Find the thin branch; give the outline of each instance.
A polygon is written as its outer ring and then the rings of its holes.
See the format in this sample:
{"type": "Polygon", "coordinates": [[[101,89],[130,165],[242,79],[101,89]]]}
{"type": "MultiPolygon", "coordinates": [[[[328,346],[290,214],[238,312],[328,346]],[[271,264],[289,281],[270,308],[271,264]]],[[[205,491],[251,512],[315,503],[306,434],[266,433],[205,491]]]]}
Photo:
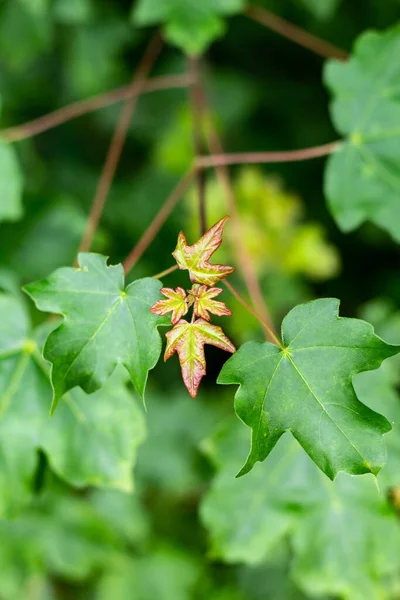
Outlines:
{"type": "MultiPolygon", "coordinates": [[[[189,89],[190,95],[190,101],[192,116],[193,143],[195,156],[200,156],[204,153],[205,149],[203,144],[201,127],[202,121],[202,104],[199,72],[199,61],[197,58],[189,57],[188,60],[189,73],[193,81],[189,89]]],[[[203,236],[207,229],[206,216],[206,200],[205,196],[206,188],[206,172],[202,169],[197,170],[197,183],[199,206],[200,235],[203,236]]]]}
{"type": "Polygon", "coordinates": [[[281,348],[283,347],[279,339],[271,328],[249,304],[245,301],[231,284],[227,280],[223,280],[222,282],[249,313],[253,315],[260,323],[263,327],[266,332],[269,336],[270,340],[281,348]]]}
{"type": "Polygon", "coordinates": [[[230,165],[241,164],[273,163],[294,162],[308,160],[329,155],[337,151],[341,147],[342,141],[336,141],[324,145],[295,150],[283,151],[236,153],[217,154],[198,157],[195,162],[196,166],[200,168],[206,168],[230,165]]]}
{"type": "Polygon", "coordinates": [[[349,56],[347,52],[324,40],[283,19],[275,14],[265,9],[258,6],[250,6],[247,11],[247,16],[279,34],[297,44],[325,58],[334,58],[341,61],[346,61],[349,56]]]}
{"type": "Polygon", "coordinates": [[[196,175],[196,169],[192,167],[179,182],[165,202],[142,236],[132,250],[123,263],[125,273],[127,274],[135,265],[139,259],[156,236],[164,223],[182,196],[186,191],[196,175]]]}
{"type": "Polygon", "coordinates": [[[151,40],[140,63],[131,83],[131,90],[136,90],[136,96],[125,102],[121,111],[119,120],[116,126],[99,181],[92,204],[86,228],[79,248],[79,252],[84,252],[89,250],[103,210],[118,164],[127,135],[130,123],[137,104],[139,94],[142,90],[148,75],[162,47],[162,41],[158,32],[151,40]]]}
{"type": "Polygon", "coordinates": [[[73,119],[106,107],[118,102],[131,99],[139,95],[155,91],[178,88],[186,88],[191,84],[192,80],[189,74],[174,75],[155,77],[148,80],[144,83],[141,91],[138,87],[134,87],[130,84],[114,90],[99,94],[90,98],[75,102],[38,118],[20,125],[0,130],[0,138],[9,142],[14,142],[35,136],[41,133],[58,126],[73,119]]]}
{"type": "MultiPolygon", "coordinates": [[[[225,193],[227,207],[232,220],[232,224],[234,241],[233,245],[236,251],[237,259],[252,302],[265,323],[268,323],[267,338],[274,342],[277,338],[273,323],[266,305],[264,301],[262,293],[251,257],[244,242],[244,236],[241,224],[240,216],[237,207],[233,187],[227,167],[224,165],[215,166],[216,174],[221,186],[225,193]],[[268,332],[273,331],[273,336],[268,332]]],[[[202,89],[202,101],[204,113],[207,115],[207,134],[209,150],[212,154],[224,154],[222,144],[212,118],[204,91],[202,89]]]]}
{"type": "Polygon", "coordinates": [[[160,279],[165,276],[169,275],[170,273],[174,272],[179,269],[178,265],[173,265],[173,266],[160,272],[153,276],[151,277],[155,279],[160,279]]]}

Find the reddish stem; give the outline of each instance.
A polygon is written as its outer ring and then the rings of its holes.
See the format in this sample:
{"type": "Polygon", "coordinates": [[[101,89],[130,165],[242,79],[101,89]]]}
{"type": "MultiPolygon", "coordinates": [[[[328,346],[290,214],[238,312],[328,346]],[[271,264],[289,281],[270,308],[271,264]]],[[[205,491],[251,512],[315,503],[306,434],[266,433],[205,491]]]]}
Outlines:
{"type": "Polygon", "coordinates": [[[33,120],[20,125],[0,130],[0,137],[9,142],[14,142],[35,136],[41,133],[58,126],[73,119],[106,107],[118,102],[131,99],[139,95],[160,90],[188,87],[191,83],[191,77],[185,73],[181,75],[175,75],[155,77],[148,80],[144,83],[141,90],[137,87],[133,88],[131,84],[79,101],[73,103],[33,120]]]}
{"type": "Polygon", "coordinates": [[[158,32],[151,40],[140,63],[132,81],[130,88],[136,92],[135,96],[126,102],[121,111],[120,117],[115,129],[92,204],[86,228],[79,248],[79,252],[84,252],[90,249],[96,229],[97,229],[104,206],[114,177],[126,138],[130,123],[137,104],[138,98],[146,82],[146,78],[156,59],[162,47],[162,42],[158,32]]]}
{"type": "Polygon", "coordinates": [[[336,141],[324,145],[295,150],[283,151],[236,153],[214,154],[206,156],[201,156],[196,159],[196,166],[200,168],[205,168],[239,164],[273,163],[294,162],[308,160],[329,155],[333,153],[339,149],[341,145],[341,141],[336,141]]]}
{"type": "Polygon", "coordinates": [[[250,6],[247,11],[247,16],[295,43],[325,58],[333,58],[344,62],[349,56],[347,52],[324,40],[283,19],[275,14],[265,9],[258,6],[250,6]]]}
{"type": "Polygon", "coordinates": [[[186,191],[196,175],[197,170],[192,167],[179,182],[165,202],[140,239],[125,260],[123,264],[126,275],[135,265],[139,259],[156,236],[164,223],[182,196],[186,191]]]}

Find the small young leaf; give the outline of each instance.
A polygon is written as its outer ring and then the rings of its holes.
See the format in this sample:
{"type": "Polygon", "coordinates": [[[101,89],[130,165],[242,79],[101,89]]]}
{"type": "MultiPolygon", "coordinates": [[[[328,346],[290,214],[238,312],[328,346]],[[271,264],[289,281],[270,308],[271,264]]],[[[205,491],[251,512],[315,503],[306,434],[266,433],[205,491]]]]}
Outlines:
{"type": "Polygon", "coordinates": [[[165,351],[164,360],[168,360],[176,351],[181,365],[183,380],[187,389],[192,397],[196,397],[199,385],[202,378],[206,373],[206,364],[204,352],[204,345],[207,344],[215,346],[231,353],[235,353],[235,347],[225,335],[223,331],[220,327],[211,324],[201,319],[199,319],[192,323],[182,320],[171,330],[166,334],[167,340],[167,346],[165,351]]]}
{"type": "Polygon", "coordinates": [[[223,290],[220,288],[209,288],[203,285],[197,291],[194,304],[194,311],[195,315],[200,317],[209,322],[210,320],[209,312],[218,316],[231,316],[232,312],[227,308],[223,302],[213,300],[213,298],[219,295],[223,290]]]}
{"type": "Polygon", "coordinates": [[[212,286],[222,279],[227,277],[233,273],[234,269],[230,266],[209,264],[209,260],[212,254],[218,249],[222,242],[222,234],[224,226],[229,217],[225,217],[212,226],[194,245],[188,246],[184,233],[180,232],[176,249],[172,254],[176,260],[180,269],[189,271],[190,280],[194,283],[204,284],[208,286],[212,286]]]}
{"type": "Polygon", "coordinates": [[[187,298],[185,290],[178,286],[175,290],[168,288],[162,288],[160,291],[168,300],[158,300],[150,310],[151,313],[162,316],[166,315],[172,311],[171,319],[171,323],[175,325],[183,316],[187,314],[188,310],[187,298]]]}
{"type": "Polygon", "coordinates": [[[152,278],[137,280],[124,289],[124,275],[122,265],[108,266],[106,256],[90,253],[79,254],[80,269],[62,268],[54,272],[48,279],[27,285],[24,289],[33,299],[40,310],[64,315],[65,320],[47,339],[44,350],[44,356],[52,365],[51,375],[54,393],[52,410],[53,412],[63,394],[75,386],[81,386],[86,393],[93,393],[105,383],[118,364],[125,366],[137,391],[143,396],[149,370],[155,366],[161,351],[161,339],[156,327],[162,323],[161,318],[150,313],[150,308],[159,298],[160,283],[152,278]]]}
{"type": "Polygon", "coordinates": [[[399,353],[400,347],[387,344],[374,335],[372,325],[356,319],[339,318],[338,313],[339,301],[334,299],[321,299],[298,306],[287,315],[282,326],[283,349],[268,343],[247,342],[224,366],[218,380],[221,384],[240,384],[234,405],[238,416],[253,430],[251,452],[240,474],[250,471],[256,461],[263,461],[269,454],[285,430],[289,430],[319,467],[332,479],[342,470],[353,474],[378,473],[387,458],[382,435],[392,428],[387,420],[364,405],[356,397],[352,383],[353,376],[357,373],[378,368],[384,359],[399,353]]]}

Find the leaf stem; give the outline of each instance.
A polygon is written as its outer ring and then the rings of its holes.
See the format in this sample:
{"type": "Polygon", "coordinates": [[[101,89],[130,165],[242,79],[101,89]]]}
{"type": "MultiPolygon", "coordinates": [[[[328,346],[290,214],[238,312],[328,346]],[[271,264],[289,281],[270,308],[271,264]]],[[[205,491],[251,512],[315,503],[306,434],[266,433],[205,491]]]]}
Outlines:
{"type": "Polygon", "coordinates": [[[152,278],[159,279],[170,274],[171,273],[179,269],[178,265],[173,265],[173,266],[157,274],[152,276],[152,278]]]}
{"type": "MultiPolygon", "coordinates": [[[[244,236],[241,221],[229,172],[225,165],[215,165],[215,171],[221,187],[224,191],[228,212],[232,219],[232,225],[234,242],[233,247],[236,252],[237,260],[252,302],[256,309],[260,314],[264,322],[268,324],[268,329],[266,329],[267,339],[274,340],[278,339],[274,329],[273,323],[263,297],[254,266],[250,255],[244,242],[244,236]],[[270,332],[274,332],[272,336],[270,332]]],[[[203,88],[201,88],[201,96],[203,113],[207,118],[207,142],[210,153],[215,154],[224,154],[222,143],[214,123],[212,115],[208,105],[207,99],[203,88]]]]}
{"type": "Polygon", "coordinates": [[[192,167],[181,179],[173,190],[141,237],[123,263],[125,274],[129,273],[154,239],[164,223],[195,177],[197,169],[192,167]]]}
{"type": "Polygon", "coordinates": [[[196,166],[200,168],[206,168],[239,164],[274,163],[303,161],[325,156],[336,152],[341,146],[342,141],[337,141],[318,146],[295,150],[283,151],[238,153],[231,153],[213,154],[206,156],[199,156],[195,162],[196,166]]]}
{"type": "Polygon", "coordinates": [[[143,85],[141,91],[138,87],[134,87],[130,84],[116,89],[99,94],[89,98],[72,103],[38,118],[19,125],[0,130],[0,138],[8,142],[14,142],[35,136],[71,120],[89,113],[109,106],[115,103],[134,98],[140,95],[156,91],[188,87],[192,81],[190,75],[186,74],[179,74],[149,78],[143,85]]]}
{"type": "Polygon", "coordinates": [[[258,22],[284,37],[324,58],[333,58],[342,61],[346,61],[349,56],[347,52],[324,40],[287,21],[275,14],[265,9],[258,6],[250,6],[246,12],[248,17],[258,22]]]}
{"type": "Polygon", "coordinates": [[[260,315],[245,301],[231,284],[226,280],[221,281],[250,314],[251,314],[260,322],[264,329],[268,334],[271,342],[277,345],[283,350],[283,346],[279,339],[275,333],[271,328],[268,323],[264,321],[260,315]]]}
{"type": "MultiPolygon", "coordinates": [[[[188,57],[188,70],[193,82],[189,88],[192,119],[193,144],[195,156],[201,156],[204,152],[204,147],[201,128],[202,120],[202,106],[201,93],[199,71],[199,59],[192,57],[188,57]]],[[[205,196],[206,188],[206,172],[202,169],[197,170],[197,183],[199,206],[200,237],[207,231],[206,215],[206,200],[205,196]]]]}
{"type": "Polygon", "coordinates": [[[136,91],[136,95],[129,100],[126,101],[121,111],[119,120],[116,126],[93,200],[85,231],[78,252],[84,252],[89,250],[91,246],[95,232],[98,226],[101,216],[118,164],[127,135],[130,123],[137,104],[138,98],[144,86],[147,76],[153,65],[162,47],[162,41],[158,32],[152,38],[136,71],[129,89],[136,91]]]}

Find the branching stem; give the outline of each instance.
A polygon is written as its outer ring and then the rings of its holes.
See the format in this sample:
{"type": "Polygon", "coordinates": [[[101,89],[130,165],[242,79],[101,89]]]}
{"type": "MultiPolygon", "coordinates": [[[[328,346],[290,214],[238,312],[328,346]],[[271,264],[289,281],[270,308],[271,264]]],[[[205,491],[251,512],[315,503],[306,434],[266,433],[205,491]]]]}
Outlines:
{"type": "Polygon", "coordinates": [[[341,61],[347,60],[348,56],[347,52],[324,40],[283,19],[275,14],[265,9],[258,6],[250,6],[247,11],[247,16],[279,34],[297,44],[325,58],[334,58],[341,61]]]}
{"type": "Polygon", "coordinates": [[[116,171],[132,117],[137,104],[138,98],[145,84],[147,76],[151,69],[162,47],[162,41],[158,32],[151,40],[135,74],[130,87],[131,91],[136,89],[136,95],[126,102],[122,108],[119,120],[116,126],[103,168],[93,200],[85,231],[79,248],[79,252],[84,252],[89,250],[91,246],[95,232],[98,226],[105,203],[116,171]]]}
{"type": "Polygon", "coordinates": [[[191,84],[192,80],[189,74],[179,74],[175,75],[153,77],[145,82],[141,90],[137,87],[133,87],[131,84],[79,101],[70,104],[38,118],[20,125],[0,130],[0,138],[8,142],[14,142],[35,136],[39,134],[63,124],[73,119],[125,100],[129,100],[139,95],[156,91],[178,88],[186,88],[191,84]]]}
{"type": "Polygon", "coordinates": [[[125,273],[127,274],[135,265],[144,252],[154,239],[164,223],[182,196],[186,191],[196,175],[196,169],[192,167],[179,182],[165,202],[155,217],[123,263],[125,273]]]}
{"type": "Polygon", "coordinates": [[[206,168],[239,164],[275,163],[292,162],[308,160],[329,155],[337,151],[341,146],[342,141],[338,140],[333,142],[318,146],[295,150],[283,151],[236,153],[214,154],[206,156],[199,156],[196,160],[196,166],[200,168],[206,168]]]}

